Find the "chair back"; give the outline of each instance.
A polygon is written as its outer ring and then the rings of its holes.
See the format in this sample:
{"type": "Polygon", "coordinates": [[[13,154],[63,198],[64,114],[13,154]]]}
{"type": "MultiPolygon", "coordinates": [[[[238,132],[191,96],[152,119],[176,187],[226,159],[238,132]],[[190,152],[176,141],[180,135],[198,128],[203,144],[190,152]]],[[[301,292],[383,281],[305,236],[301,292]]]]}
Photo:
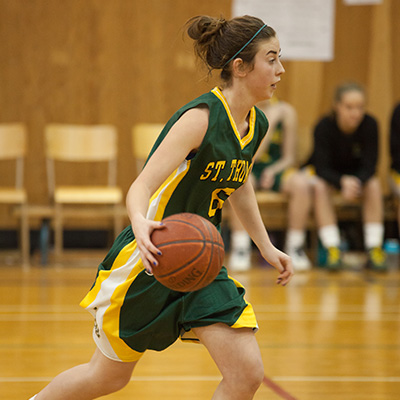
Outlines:
{"type": "Polygon", "coordinates": [[[16,164],[16,169],[15,184],[16,188],[21,189],[23,186],[23,180],[24,158],[26,156],[27,146],[27,139],[26,126],[21,123],[2,123],[0,126],[0,160],[15,160],[16,164]]]}
{"type": "Polygon", "coordinates": [[[46,127],[46,153],[48,158],[61,161],[78,161],[82,162],[89,161],[108,161],[116,158],[117,152],[117,136],[116,127],[109,125],[78,125],[56,124],[51,124],[46,127]]]}
{"type": "Polygon", "coordinates": [[[72,162],[108,162],[108,186],[115,186],[117,174],[116,166],[117,160],[117,131],[115,127],[111,125],[81,125],[59,124],[48,124],[45,129],[46,164],[49,190],[50,196],[53,196],[55,188],[55,161],[72,162]]]}
{"type": "Polygon", "coordinates": [[[2,123],[0,126],[0,159],[14,159],[26,156],[26,128],[24,124],[20,123],[2,123]]]}
{"type": "Polygon", "coordinates": [[[132,152],[136,162],[137,171],[139,172],[143,166],[145,161],[146,160],[153,145],[164,127],[164,124],[156,123],[140,123],[135,125],[132,129],[132,152]]]}

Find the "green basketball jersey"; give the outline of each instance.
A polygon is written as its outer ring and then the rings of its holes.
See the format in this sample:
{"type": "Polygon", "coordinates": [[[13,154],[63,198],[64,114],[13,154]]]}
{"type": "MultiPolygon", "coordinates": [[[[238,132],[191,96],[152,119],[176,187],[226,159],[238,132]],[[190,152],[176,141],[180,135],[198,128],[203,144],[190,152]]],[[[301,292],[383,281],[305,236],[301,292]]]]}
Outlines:
{"type": "Polygon", "coordinates": [[[268,148],[268,151],[261,155],[259,159],[255,164],[261,164],[264,168],[275,163],[282,157],[283,135],[284,135],[283,130],[283,124],[281,120],[277,125],[274,131],[270,133],[271,136],[268,148]]]}
{"type": "MultiPolygon", "coordinates": [[[[244,298],[245,290],[241,284],[229,276],[224,266],[217,277],[210,285],[196,292],[176,292],[165,287],[152,276],[146,274],[132,229],[129,225],[118,237],[105,258],[99,266],[94,284],[80,304],[93,315],[95,321],[93,335],[95,341],[101,352],[111,359],[129,362],[138,360],[146,349],[162,350],[169,346],[181,335],[183,339],[193,339],[191,329],[222,322],[233,328],[248,328],[257,329],[257,323],[252,306],[244,298]]],[[[151,198],[147,217],[158,221],[169,215],[181,212],[192,212],[203,216],[218,225],[221,219],[221,209],[225,201],[232,192],[244,183],[249,174],[253,157],[267,130],[268,123],[263,113],[255,107],[251,109],[249,119],[249,132],[241,139],[224,97],[219,89],[215,88],[210,92],[189,103],[174,114],[161,133],[150,154],[158,147],[176,121],[188,110],[201,104],[206,104],[210,112],[208,129],[197,153],[188,156],[168,178],[151,198]]]]}
{"type": "MultiPolygon", "coordinates": [[[[262,154],[254,164],[252,171],[253,175],[256,179],[257,182],[260,181],[264,169],[272,165],[278,161],[282,157],[283,135],[284,135],[283,128],[283,124],[281,120],[277,125],[274,131],[269,133],[271,137],[269,142],[268,151],[262,154]]],[[[275,175],[275,181],[270,189],[276,192],[280,192],[281,188],[282,177],[285,172],[285,170],[275,175]]]]}
{"type": "Polygon", "coordinates": [[[249,119],[249,129],[247,134],[241,138],[231,114],[229,107],[220,89],[216,87],[212,91],[205,94],[192,101],[176,112],[168,122],[157,140],[151,152],[150,157],[166,136],[177,120],[188,110],[203,104],[209,108],[209,125],[203,141],[197,152],[188,156],[152,197],[149,209],[148,218],[158,220],[170,215],[182,212],[189,212],[198,214],[210,220],[216,225],[220,223],[222,206],[231,193],[242,185],[246,180],[251,170],[253,157],[266,133],[268,126],[268,122],[262,111],[255,107],[251,109],[249,119]]]}

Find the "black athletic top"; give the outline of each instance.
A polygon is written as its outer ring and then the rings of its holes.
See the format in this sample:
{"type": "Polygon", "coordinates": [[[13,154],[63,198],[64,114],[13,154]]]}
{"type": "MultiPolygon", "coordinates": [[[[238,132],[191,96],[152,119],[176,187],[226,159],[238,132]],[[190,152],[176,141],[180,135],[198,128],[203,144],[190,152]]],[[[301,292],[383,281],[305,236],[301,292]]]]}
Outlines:
{"type": "Polygon", "coordinates": [[[400,173],[400,102],[393,112],[391,123],[390,140],[390,151],[392,163],[391,164],[391,168],[399,173],[400,173]]]}
{"type": "Polygon", "coordinates": [[[320,120],[315,129],[314,134],[314,150],[309,163],[314,165],[317,175],[321,177],[339,189],[342,175],[352,175],[357,177],[364,183],[368,180],[375,174],[378,154],[378,128],[376,120],[367,113],[355,132],[350,134],[343,133],[337,125],[335,116],[327,116],[320,120]]]}

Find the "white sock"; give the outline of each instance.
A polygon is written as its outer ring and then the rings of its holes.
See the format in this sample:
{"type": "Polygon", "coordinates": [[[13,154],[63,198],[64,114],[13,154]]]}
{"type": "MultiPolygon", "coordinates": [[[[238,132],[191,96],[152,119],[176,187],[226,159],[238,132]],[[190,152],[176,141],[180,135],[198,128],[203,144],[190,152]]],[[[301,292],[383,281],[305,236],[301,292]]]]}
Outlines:
{"type": "Polygon", "coordinates": [[[326,248],[333,247],[339,247],[340,245],[340,233],[339,229],[337,225],[328,225],[320,228],[319,227],[318,234],[323,246],[326,248]]]}
{"type": "Polygon", "coordinates": [[[383,242],[384,231],[384,227],[382,223],[366,223],[364,226],[364,241],[366,249],[370,249],[376,247],[381,247],[383,242]]]}
{"type": "Polygon", "coordinates": [[[34,396],[30,399],[28,400],[34,400],[36,397],[36,395],[34,396]]]}
{"type": "Polygon", "coordinates": [[[294,229],[290,229],[287,231],[286,240],[286,249],[288,250],[292,250],[296,249],[301,248],[304,246],[306,236],[306,232],[303,230],[294,229]]]}
{"type": "Polygon", "coordinates": [[[251,248],[251,240],[246,230],[242,230],[240,231],[233,231],[231,235],[231,249],[232,251],[237,250],[250,250],[251,248]]]}

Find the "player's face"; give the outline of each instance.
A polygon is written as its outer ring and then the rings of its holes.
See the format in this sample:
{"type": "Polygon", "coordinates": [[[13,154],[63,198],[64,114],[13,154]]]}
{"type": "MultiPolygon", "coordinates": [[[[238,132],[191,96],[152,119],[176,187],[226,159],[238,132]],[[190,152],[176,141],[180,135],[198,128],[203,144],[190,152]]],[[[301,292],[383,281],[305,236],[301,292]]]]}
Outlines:
{"type": "Polygon", "coordinates": [[[341,98],[339,102],[336,103],[335,107],[337,118],[337,122],[340,129],[345,132],[353,132],[357,129],[365,115],[365,97],[363,93],[357,90],[352,90],[344,93],[341,98]]]}
{"type": "Polygon", "coordinates": [[[280,81],[280,77],[285,71],[280,60],[280,46],[279,41],[276,37],[260,42],[258,51],[254,59],[254,65],[252,70],[248,73],[247,78],[257,102],[260,101],[271,98],[276,88],[277,83],[280,81]]]}

